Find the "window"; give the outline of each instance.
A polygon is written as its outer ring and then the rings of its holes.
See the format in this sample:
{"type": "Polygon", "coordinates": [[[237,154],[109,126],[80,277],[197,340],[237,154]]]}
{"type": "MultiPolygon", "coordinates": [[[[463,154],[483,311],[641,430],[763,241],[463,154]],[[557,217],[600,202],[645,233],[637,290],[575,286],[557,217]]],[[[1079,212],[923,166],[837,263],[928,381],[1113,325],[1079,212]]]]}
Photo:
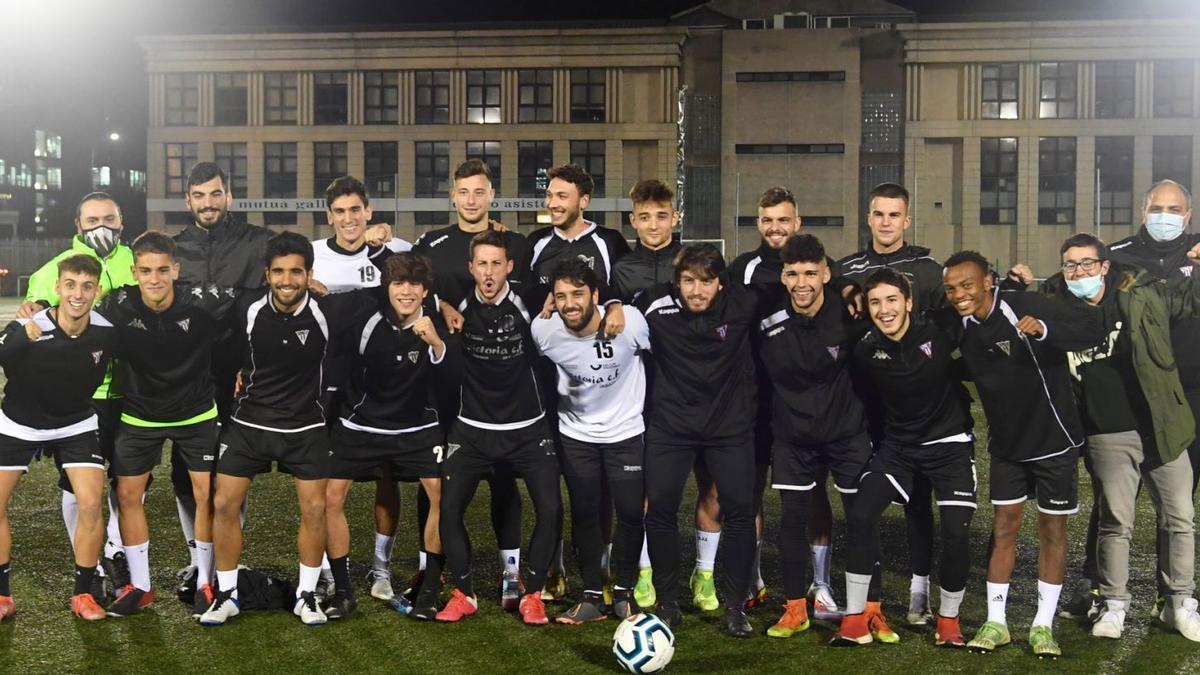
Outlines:
{"type": "Polygon", "coordinates": [[[773,72],[736,72],[736,82],[845,82],[845,71],[775,71],[773,72]]]}
{"type": "Polygon", "coordinates": [[[735,144],[735,154],[842,154],[846,151],[844,144],[735,144]]]}
{"type": "Polygon", "coordinates": [[[236,196],[243,197],[247,196],[247,182],[248,168],[246,143],[214,143],[214,161],[228,175],[230,193],[236,196]]]}
{"type": "Polygon", "coordinates": [[[570,141],[571,162],[579,165],[592,176],[595,185],[593,193],[593,197],[605,197],[605,142],[600,140],[592,141],[570,141]]]}
{"type": "Polygon", "coordinates": [[[343,142],[316,142],[314,146],[314,178],[313,197],[322,196],[330,183],[335,179],[348,174],[347,144],[343,142]]]}
{"type": "Polygon", "coordinates": [[[111,186],[111,169],[107,166],[102,166],[98,167],[92,167],[92,191],[106,189],[111,186]]]}
{"type": "Polygon", "coordinates": [[[44,156],[51,159],[62,159],[62,136],[48,133],[45,137],[44,152],[44,156]]]}
{"type": "Polygon", "coordinates": [[[547,173],[553,165],[553,141],[518,141],[518,196],[523,197],[544,197],[548,184],[547,173]]]}
{"type": "MultiPolygon", "coordinates": [[[[414,165],[416,180],[415,196],[419,198],[448,197],[450,188],[449,181],[450,170],[449,163],[449,142],[415,142],[415,161],[414,165]]],[[[415,213],[416,225],[448,225],[448,209],[443,211],[427,212],[419,211],[415,213]]]]}
{"type": "Polygon", "coordinates": [[[415,75],[415,119],[417,124],[447,124],[449,120],[450,71],[418,71],[415,75]]]}
{"type": "Polygon", "coordinates": [[[523,123],[553,122],[553,70],[519,70],[518,75],[518,122],[523,123]]]}
{"type": "Polygon", "coordinates": [[[1098,199],[1100,224],[1132,224],[1133,145],[1133,137],[1096,137],[1095,142],[1095,164],[1098,174],[1099,192],[1098,199]]]}
{"type": "Polygon", "coordinates": [[[313,104],[314,108],[314,124],[319,125],[339,125],[348,123],[348,97],[347,74],[343,72],[316,72],[314,76],[313,104]]]}
{"type": "Polygon", "coordinates": [[[166,197],[184,197],[186,193],[186,182],[187,176],[191,169],[198,162],[198,148],[196,143],[169,143],[165,145],[166,167],[166,197]]]}
{"type": "Polygon", "coordinates": [[[146,188],[146,174],[144,171],[131,169],[129,172],[129,184],[131,189],[140,192],[145,192],[146,188]]]}
{"type": "Polygon", "coordinates": [[[985,119],[1018,119],[1019,64],[984,64],[982,68],[982,102],[981,117],[985,119]]]}
{"type": "Polygon", "coordinates": [[[298,106],[297,77],[295,73],[266,73],[264,77],[265,110],[264,121],[266,125],[295,125],[298,120],[298,106]]]}
{"type": "Polygon", "coordinates": [[[399,78],[397,72],[365,72],[364,77],[364,120],[366,124],[396,124],[399,120],[399,78]]]}
{"type": "Polygon", "coordinates": [[[467,159],[476,158],[486,163],[491,175],[491,182],[496,194],[500,195],[501,175],[501,141],[467,141],[466,146],[466,155],[467,159]]]}
{"type": "Polygon", "coordinates": [[[498,124],[501,120],[501,70],[473,70],[467,72],[467,123],[498,124]]]}
{"type": "Polygon", "coordinates": [[[0,186],[9,183],[8,171],[7,166],[5,160],[0,159],[0,186]]]}
{"type": "Polygon", "coordinates": [[[193,126],[198,124],[198,105],[199,97],[198,78],[195,73],[167,73],[165,77],[166,104],[165,109],[165,124],[169,126],[193,126]]]}
{"type": "Polygon", "coordinates": [[[1191,117],[1193,110],[1194,61],[1160,61],[1154,63],[1154,117],[1191,117]]]}
{"type": "Polygon", "coordinates": [[[62,190],[62,171],[61,167],[53,166],[47,168],[46,175],[46,185],[49,190],[62,190]]]}
{"type": "Polygon", "coordinates": [[[1133,61],[1110,61],[1095,63],[1095,117],[1100,118],[1132,118],[1134,111],[1135,81],[1135,65],[1133,61]]]}
{"type": "Polygon", "coordinates": [[[1050,225],[1061,224],[1071,224],[1075,222],[1076,148],[1076,139],[1072,137],[1051,137],[1039,139],[1038,210],[1038,223],[1050,225]]]}
{"type": "Polygon", "coordinates": [[[1153,142],[1152,181],[1156,182],[1165,179],[1171,179],[1190,189],[1192,181],[1192,165],[1193,139],[1189,136],[1155,136],[1153,142]]]}
{"type": "Polygon", "coordinates": [[[570,74],[571,89],[570,98],[571,111],[569,120],[574,123],[599,122],[605,122],[605,69],[571,69],[570,74]]]}
{"type": "Polygon", "coordinates": [[[1016,224],[1018,168],[1017,164],[1018,144],[1017,138],[982,138],[981,146],[980,224],[1016,224]]]}
{"type": "Polygon", "coordinates": [[[276,198],[295,198],[297,193],[297,143],[264,143],[264,196],[276,198]]]}
{"type": "Polygon", "coordinates": [[[1075,63],[1041,63],[1039,67],[1039,117],[1043,119],[1062,118],[1076,118],[1076,95],[1077,67],[1075,63]]]}
{"type": "Polygon", "coordinates": [[[214,121],[216,125],[246,125],[248,120],[248,79],[246,73],[217,73],[214,78],[214,121]]]}
{"type": "Polygon", "coordinates": [[[397,142],[365,142],[364,146],[365,164],[365,183],[370,195],[382,198],[394,198],[396,194],[396,175],[399,171],[398,152],[397,142]]]}

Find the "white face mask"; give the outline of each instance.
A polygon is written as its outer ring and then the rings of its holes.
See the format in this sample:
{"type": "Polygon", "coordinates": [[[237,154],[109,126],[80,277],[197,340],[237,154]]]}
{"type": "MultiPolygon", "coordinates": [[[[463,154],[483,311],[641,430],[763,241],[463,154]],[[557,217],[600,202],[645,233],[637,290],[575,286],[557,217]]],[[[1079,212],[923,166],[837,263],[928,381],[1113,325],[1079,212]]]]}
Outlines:
{"type": "Polygon", "coordinates": [[[85,244],[92,248],[100,258],[105,258],[114,250],[119,242],[118,238],[120,233],[120,229],[113,229],[105,226],[101,226],[82,232],[82,238],[85,244]]]}
{"type": "Polygon", "coordinates": [[[1155,240],[1161,242],[1172,241],[1182,235],[1185,228],[1183,215],[1160,212],[1147,214],[1145,224],[1148,234],[1155,240]]]}

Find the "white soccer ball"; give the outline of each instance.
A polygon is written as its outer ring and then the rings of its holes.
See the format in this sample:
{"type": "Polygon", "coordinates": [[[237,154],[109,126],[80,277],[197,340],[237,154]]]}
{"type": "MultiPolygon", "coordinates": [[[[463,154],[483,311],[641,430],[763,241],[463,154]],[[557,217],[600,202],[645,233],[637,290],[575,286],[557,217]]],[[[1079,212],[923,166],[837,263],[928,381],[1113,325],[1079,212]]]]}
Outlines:
{"type": "Polygon", "coordinates": [[[637,674],[659,672],[670,663],[674,653],[674,635],[667,624],[653,614],[635,614],[620,623],[613,636],[613,652],[621,666],[631,673],[637,674]]]}

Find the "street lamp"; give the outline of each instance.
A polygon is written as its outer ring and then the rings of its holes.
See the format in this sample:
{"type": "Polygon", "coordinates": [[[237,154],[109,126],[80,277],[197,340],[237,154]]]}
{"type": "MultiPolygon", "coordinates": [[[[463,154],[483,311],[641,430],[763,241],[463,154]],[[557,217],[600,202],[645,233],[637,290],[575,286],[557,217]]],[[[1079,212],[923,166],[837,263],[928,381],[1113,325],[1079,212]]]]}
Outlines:
{"type": "Polygon", "coordinates": [[[120,135],[117,131],[113,131],[109,133],[108,137],[110,141],[116,142],[120,140],[120,135]]]}

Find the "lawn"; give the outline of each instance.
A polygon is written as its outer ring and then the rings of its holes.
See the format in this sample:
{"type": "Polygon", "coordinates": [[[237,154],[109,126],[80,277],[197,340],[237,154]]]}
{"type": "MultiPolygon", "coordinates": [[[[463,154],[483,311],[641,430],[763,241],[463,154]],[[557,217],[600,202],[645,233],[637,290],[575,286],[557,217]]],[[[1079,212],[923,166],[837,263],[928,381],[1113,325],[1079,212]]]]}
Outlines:
{"type": "MultiPolygon", "coordinates": [[[[12,584],[18,610],[15,618],[0,624],[0,668],[14,672],[124,671],[129,672],[288,672],[315,667],[332,672],[555,672],[616,672],[617,666],[609,648],[615,621],[578,627],[527,628],[497,607],[494,587],[481,583],[481,614],[456,625],[432,625],[406,619],[369,597],[363,579],[372,553],[371,486],[357,486],[346,505],[351,519],[353,574],[359,585],[360,611],[349,620],[309,629],[287,613],[245,613],[223,628],[202,629],[174,597],[174,572],[187,561],[165,465],[159,467],[146,503],[152,531],[152,575],[160,601],[137,617],[88,623],[73,619],[67,608],[72,569],[52,463],[38,462],[20,484],[9,508],[14,537],[12,584]]],[[[1024,638],[1036,604],[1036,551],[1032,505],[1028,509],[1009,606],[1009,620],[1016,643],[989,656],[933,648],[931,631],[901,627],[909,580],[902,510],[892,507],[882,524],[885,577],[885,605],[902,640],[898,646],[870,645],[853,651],[827,647],[835,626],[816,622],[808,632],[790,640],[767,639],[762,633],[778,616],[779,577],[776,538],[778,499],[772,492],[766,502],[768,530],[763,554],[764,574],[774,595],[769,607],[750,612],[759,635],[741,642],[720,633],[720,616],[687,612],[677,635],[677,652],[668,672],[801,672],[1011,672],[1040,669],[1096,673],[1131,672],[1200,673],[1200,647],[1153,623],[1148,616],[1154,593],[1153,513],[1145,494],[1141,498],[1131,565],[1132,608],[1124,640],[1092,639],[1087,628],[1059,618],[1055,629],[1066,656],[1055,663],[1043,663],[1030,656],[1024,638]]],[[[283,576],[296,575],[295,535],[298,518],[290,478],[274,474],[257,479],[251,489],[243,563],[283,576]]],[[[972,568],[962,614],[968,637],[985,619],[983,582],[990,509],[984,506],[972,524],[972,568]]],[[[484,483],[469,515],[480,579],[495,579],[497,567],[484,483]]],[[[402,528],[395,551],[394,572],[398,585],[415,569],[414,488],[405,486],[402,528]]],[[[1070,565],[1073,572],[1081,562],[1086,517],[1072,518],[1070,565]]],[[[835,586],[840,586],[845,538],[840,517],[834,556],[835,586]]],[[[681,545],[690,560],[692,545],[690,507],[684,509],[681,545]]],[[[981,497],[986,496],[988,458],[981,445],[978,456],[981,497]]],[[[1080,502],[1090,505],[1090,484],[1081,478],[1080,502]]],[[[0,314],[11,317],[15,302],[0,302],[0,314]]],[[[532,530],[532,508],[526,507],[526,534],[532,530]]]]}

